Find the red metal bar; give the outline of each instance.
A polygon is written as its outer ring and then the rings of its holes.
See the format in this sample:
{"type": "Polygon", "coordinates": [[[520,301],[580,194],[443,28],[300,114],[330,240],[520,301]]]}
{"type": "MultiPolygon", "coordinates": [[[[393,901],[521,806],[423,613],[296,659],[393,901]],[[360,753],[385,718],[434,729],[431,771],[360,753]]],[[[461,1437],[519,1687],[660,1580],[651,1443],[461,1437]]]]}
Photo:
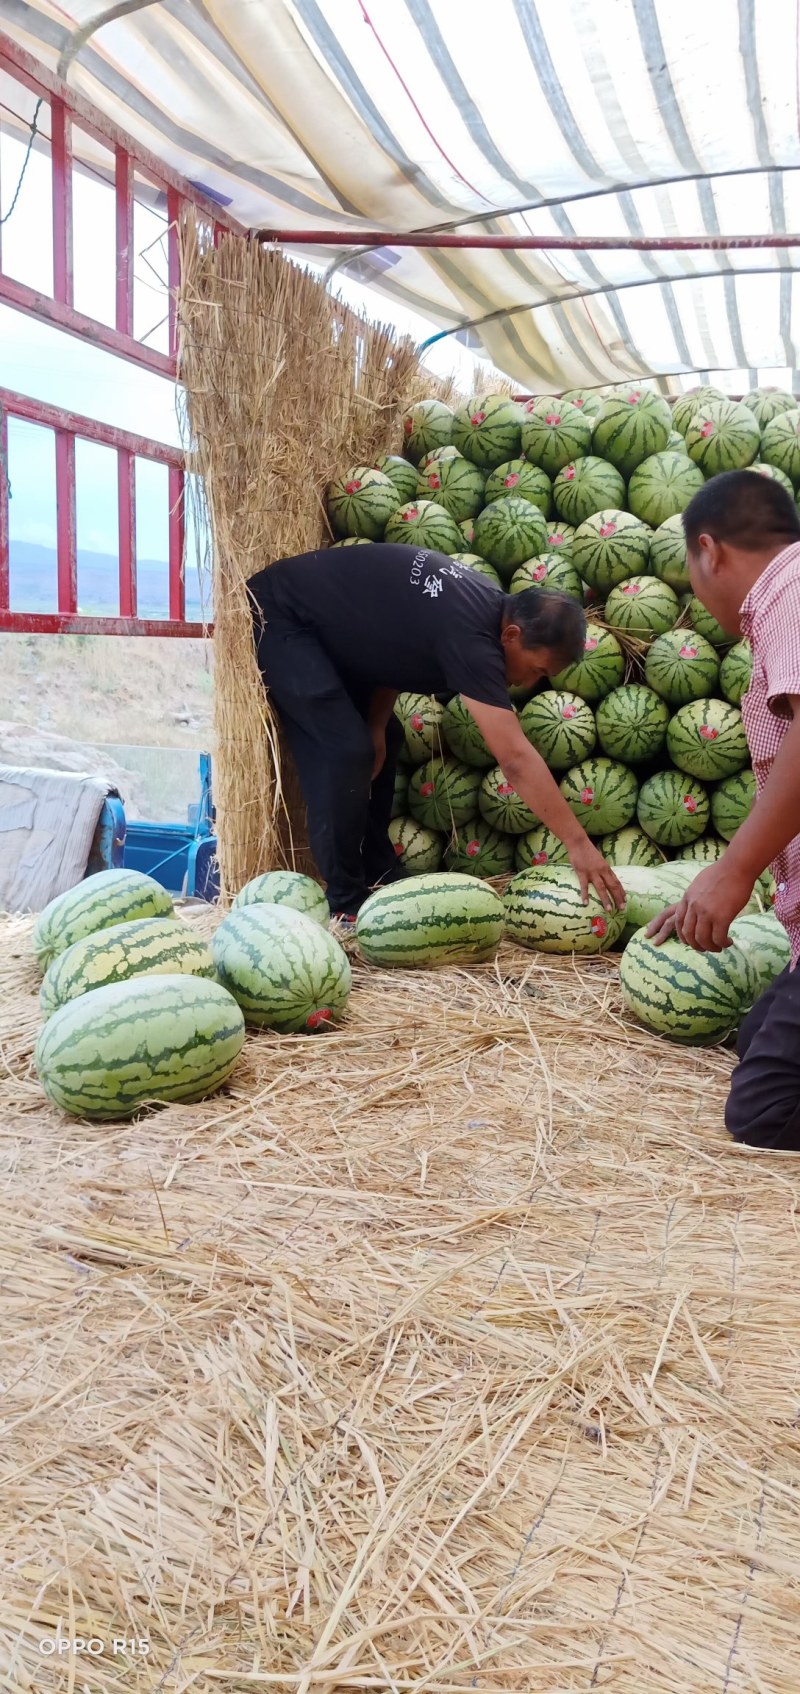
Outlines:
{"type": "Polygon", "coordinates": [[[254,238],[262,242],[291,246],[392,247],[417,249],[520,250],[607,251],[718,251],[738,249],[764,249],[800,247],[800,234],[736,235],[717,235],[690,237],[556,236],[490,235],[464,236],[452,233],[410,233],[369,230],[360,232],[321,230],[262,229],[254,232],[254,238]]]}
{"type": "Polygon", "coordinates": [[[116,618],[90,617],[80,615],[40,614],[25,612],[10,612],[0,608],[0,631],[28,634],[67,634],[154,636],[199,639],[213,634],[213,625],[178,622],[171,620],[148,620],[116,618]]]}
{"type": "Polygon", "coordinates": [[[133,166],[129,151],[118,147],[115,156],[115,183],[116,293],[116,329],[122,335],[133,338],[133,166]]]}
{"type": "Polygon", "coordinates": [[[71,118],[63,101],[56,98],[51,101],[52,224],[53,228],[53,289],[55,300],[67,307],[73,306],[73,220],[71,118]]]}
{"type": "Polygon", "coordinates": [[[0,387],[0,410],[35,423],[71,434],[78,435],[136,456],[151,459],[182,471],[185,461],[183,451],[141,436],[0,387]]]}
{"type": "Polygon", "coordinates": [[[176,375],[175,360],[130,338],[65,304],[24,285],[4,273],[0,273],[0,301],[36,318],[53,324],[58,328],[138,365],[174,380],[176,375]]]}
{"type": "Polygon", "coordinates": [[[10,594],[9,567],[10,563],[9,524],[8,434],[7,419],[5,409],[0,401],[0,615],[9,608],[10,594]]]}
{"type": "Polygon", "coordinates": [[[184,499],[185,481],[182,473],[172,465],[169,471],[169,613],[172,620],[184,620],[185,610],[184,548],[185,544],[185,503],[184,499]]]}
{"type": "Polygon", "coordinates": [[[75,436],[65,431],[57,430],[55,434],[57,522],[57,562],[58,608],[60,614],[73,615],[77,613],[76,488],[75,475],[75,436]]]}
{"type": "Polygon", "coordinates": [[[128,450],[120,449],[117,454],[118,470],[118,504],[119,612],[121,617],[135,618],[137,613],[136,552],[135,458],[128,450]]]}
{"type": "Polygon", "coordinates": [[[175,188],[169,188],[167,195],[167,215],[168,219],[167,238],[168,284],[168,343],[170,359],[177,360],[177,298],[180,281],[179,229],[182,205],[182,198],[175,188]]]}

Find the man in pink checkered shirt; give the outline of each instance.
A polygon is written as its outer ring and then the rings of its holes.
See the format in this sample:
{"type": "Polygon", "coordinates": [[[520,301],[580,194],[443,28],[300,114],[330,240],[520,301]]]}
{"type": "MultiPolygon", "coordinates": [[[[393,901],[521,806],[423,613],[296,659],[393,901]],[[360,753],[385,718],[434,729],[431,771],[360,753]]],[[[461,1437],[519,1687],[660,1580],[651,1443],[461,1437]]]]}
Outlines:
{"type": "Polygon", "coordinates": [[[698,874],[680,904],[669,908],[648,928],[659,942],[671,933],[698,950],[719,951],[730,943],[729,924],[747,902],[757,877],[771,864],[778,888],[775,911],[791,942],[791,965],[760,997],[740,1027],[737,1065],[726,1109],[726,1126],[737,1141],[764,1148],[800,1149],[800,939],[800,517],[791,495],[776,482],[746,470],[715,476],[692,500],[683,517],[692,590],[727,632],[749,638],[753,656],[752,682],[741,706],[757,787],[756,804],[719,861],[698,874]]]}

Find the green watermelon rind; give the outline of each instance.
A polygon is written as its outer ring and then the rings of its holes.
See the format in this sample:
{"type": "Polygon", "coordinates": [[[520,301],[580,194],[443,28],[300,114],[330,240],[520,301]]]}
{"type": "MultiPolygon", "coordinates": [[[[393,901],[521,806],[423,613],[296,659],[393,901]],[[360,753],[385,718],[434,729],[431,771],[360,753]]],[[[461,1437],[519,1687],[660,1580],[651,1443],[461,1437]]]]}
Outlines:
{"type": "Polygon", "coordinates": [[[598,705],[595,713],[597,733],[602,751],[610,758],[635,765],[655,758],[663,746],[670,718],[669,708],[660,696],[644,684],[632,683],[611,691],[598,705]]]}
{"type": "Polygon", "coordinates": [[[356,941],[366,961],[380,967],[424,968],[475,963],[493,957],[505,928],[502,901],[492,888],[480,879],[449,872],[390,885],[373,893],[359,910],[356,925],[356,941]]]}
{"type": "Polygon", "coordinates": [[[728,471],[746,468],[758,454],[761,440],[759,427],[748,407],[728,399],[702,405],[694,411],[685,435],[686,448],[690,458],[699,466],[707,478],[728,471]]]}
{"type": "Polygon", "coordinates": [[[703,473],[686,455],[670,450],[648,457],[632,474],[628,487],[628,504],[631,511],[643,521],[657,529],[668,518],[685,510],[694,494],[704,485],[703,473]]]}
{"type": "Polygon", "coordinates": [[[627,481],[643,460],[666,448],[672,425],[672,416],[668,403],[660,396],[649,390],[640,390],[633,386],[618,390],[606,398],[594,422],[592,450],[613,464],[627,481]]]}
{"type": "Polygon", "coordinates": [[[400,494],[393,480],[373,467],[357,465],[329,484],[326,495],[327,512],[335,534],[340,537],[364,539],[374,541],[382,539],[387,523],[400,506],[400,494]]]}
{"type": "Polygon", "coordinates": [[[447,870],[481,878],[503,876],[510,872],[514,863],[515,839],[510,836],[494,829],[481,817],[471,819],[454,834],[445,851],[444,862],[447,870]]]}
{"type": "Polygon", "coordinates": [[[666,770],[655,773],[641,784],[637,804],[637,817],[640,827],[660,846],[665,848],[683,846],[706,832],[711,815],[711,807],[708,793],[702,784],[681,772],[666,770]]]}
{"type": "Polygon", "coordinates": [[[280,869],[258,875],[245,883],[237,893],[232,903],[233,909],[254,904],[284,905],[299,911],[325,927],[329,924],[330,912],[326,896],[321,886],[312,878],[301,873],[280,869]]]}
{"type": "Polygon", "coordinates": [[[584,904],[577,874],[567,865],[545,865],[520,871],[509,883],[504,896],[508,938],[523,946],[547,953],[588,955],[605,951],[613,945],[621,933],[624,923],[624,911],[617,909],[607,912],[593,888],[584,904]]]}
{"type": "Polygon", "coordinates": [[[452,554],[462,549],[463,536],[457,525],[443,507],[432,500],[417,499],[397,509],[387,523],[384,538],[387,543],[402,544],[452,554]]]}
{"type": "Polygon", "coordinates": [[[602,595],[606,595],[628,578],[645,573],[649,566],[651,535],[650,528],[631,514],[615,508],[603,508],[580,524],[576,529],[571,549],[573,562],[583,580],[602,595]]]}
{"type": "Polygon", "coordinates": [[[560,783],[560,792],[589,836],[600,836],[615,832],[629,824],[635,815],[639,785],[635,773],[621,762],[601,756],[585,759],[571,769],[560,783]]]}
{"type": "Polygon", "coordinates": [[[40,988],[40,1006],[44,1017],[48,1019],[62,1004],[115,982],[156,975],[188,975],[215,978],[215,966],[208,946],[187,924],[174,917],[137,919],[86,936],[76,941],[53,959],[46,972],[40,988]]]}
{"type": "Polygon", "coordinates": [[[445,834],[424,826],[408,814],[401,814],[389,821],[388,835],[398,861],[406,875],[428,874],[437,871],[441,865],[445,847],[445,834]]]}
{"type": "Polygon", "coordinates": [[[749,751],[740,710],[721,700],[708,698],[683,705],[671,718],[666,735],[667,754],[677,769],[704,783],[719,781],[742,770],[749,763],[749,751]]]}
{"type": "Polygon", "coordinates": [[[665,583],[652,575],[631,576],[611,591],[606,600],[604,614],[607,624],[614,630],[619,630],[636,639],[649,641],[673,628],[680,615],[680,606],[677,594],[665,583]]]}
{"type": "Polygon", "coordinates": [[[503,496],[484,508],[475,521],[474,549],[496,569],[504,581],[509,580],[515,569],[533,555],[545,551],[547,538],[546,521],[538,507],[516,496],[503,496]]]}
{"type": "Polygon", "coordinates": [[[715,649],[704,638],[684,629],[672,629],[657,637],[649,648],[645,662],[645,682],[675,708],[713,694],[719,679],[719,659],[715,649]],[[683,648],[696,650],[693,656],[682,657],[683,648]]]}
{"type": "Polygon", "coordinates": [[[614,467],[595,455],[587,455],[568,464],[560,470],[553,483],[553,499],[559,516],[566,522],[576,527],[597,512],[606,509],[623,509],[626,493],[624,480],[614,467]]]}
{"type": "Polygon", "coordinates": [[[456,760],[435,757],[415,769],[409,782],[408,801],[410,815],[428,828],[448,833],[464,824],[476,811],[482,772],[456,760]]]}
{"type": "Polygon", "coordinates": [[[734,946],[719,953],[699,953],[672,937],[657,948],[640,929],[630,940],[620,963],[620,980],[625,1008],[652,1032],[683,1044],[708,1044],[724,1039],[738,1024],[750,998],[752,974],[744,953],[734,946]]]}
{"type": "Polygon", "coordinates": [[[755,800],[756,788],[755,778],[751,770],[744,769],[716,784],[711,796],[711,817],[716,833],[726,841],[730,841],[737,830],[749,815],[755,800]]]}
{"type": "Polygon", "coordinates": [[[285,906],[256,905],[231,910],[217,927],[212,944],[212,953],[220,982],[236,999],[248,1024],[282,1033],[312,1032],[339,1018],[346,1008],[352,977],[347,957],[335,937],[303,913],[285,906]]]}
{"type": "Polygon", "coordinates": [[[31,944],[42,973],[56,955],[85,936],[139,918],[174,916],[173,900],[167,890],[145,873],[129,869],[112,869],[93,874],[49,902],[36,917],[31,944]]]}
{"type": "Polygon", "coordinates": [[[564,772],[593,753],[597,738],[594,714],[590,706],[577,695],[568,691],[548,689],[536,696],[523,707],[520,716],[520,725],[526,738],[553,771],[564,772]]]}

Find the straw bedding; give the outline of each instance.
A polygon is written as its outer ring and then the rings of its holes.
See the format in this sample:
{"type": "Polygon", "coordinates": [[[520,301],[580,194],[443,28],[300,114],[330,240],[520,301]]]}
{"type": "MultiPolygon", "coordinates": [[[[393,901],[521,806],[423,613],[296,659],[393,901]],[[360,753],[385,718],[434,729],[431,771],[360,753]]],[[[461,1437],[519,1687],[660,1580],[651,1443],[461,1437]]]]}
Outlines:
{"type": "MultiPolygon", "coordinates": [[[[45,1105],[29,1065],[37,1018],[25,923],[5,921],[0,1026],[4,1459],[0,1685],[8,1690],[227,1694],[374,1690],[655,1694],[796,1694],[799,1609],[798,1247],[794,1161],[736,1152],[720,1131],[729,1053],[675,1051],[623,1022],[612,962],[554,962],[510,948],[478,971],[389,975],[356,967],[351,1019],[341,1032],[316,1038],[250,1037],[231,1090],[201,1106],[170,1108],[124,1126],[73,1124],[45,1105]],[[105,1641],[103,1656],[56,1660],[39,1649],[59,1632],[105,1641]],[[149,1655],[111,1654],[113,1637],[147,1637],[149,1655]]],[[[214,914],[190,910],[207,930],[214,914]]]]}

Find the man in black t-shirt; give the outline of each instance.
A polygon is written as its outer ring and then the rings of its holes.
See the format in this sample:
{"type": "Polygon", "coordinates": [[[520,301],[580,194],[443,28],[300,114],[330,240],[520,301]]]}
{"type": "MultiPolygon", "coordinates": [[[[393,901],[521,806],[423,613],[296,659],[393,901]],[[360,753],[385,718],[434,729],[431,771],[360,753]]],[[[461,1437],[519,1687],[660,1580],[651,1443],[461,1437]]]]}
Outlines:
{"type": "Polygon", "coordinates": [[[325,882],[332,913],[354,916],[371,886],[398,874],[387,833],[401,732],[392,710],[399,691],[461,696],[505,775],[535,815],[563,841],[586,894],[591,883],[609,908],[624,901],[621,885],[568,806],[543,760],[527,741],[509,700],[508,686],[530,687],[576,660],[583,651],[585,621],[581,605],[565,594],[534,588],[511,597],[486,578],[440,553],[399,545],[372,543],[351,548],[325,549],[277,562],[249,579],[258,665],[293,754],[306,803],[311,850],[325,882]]]}

